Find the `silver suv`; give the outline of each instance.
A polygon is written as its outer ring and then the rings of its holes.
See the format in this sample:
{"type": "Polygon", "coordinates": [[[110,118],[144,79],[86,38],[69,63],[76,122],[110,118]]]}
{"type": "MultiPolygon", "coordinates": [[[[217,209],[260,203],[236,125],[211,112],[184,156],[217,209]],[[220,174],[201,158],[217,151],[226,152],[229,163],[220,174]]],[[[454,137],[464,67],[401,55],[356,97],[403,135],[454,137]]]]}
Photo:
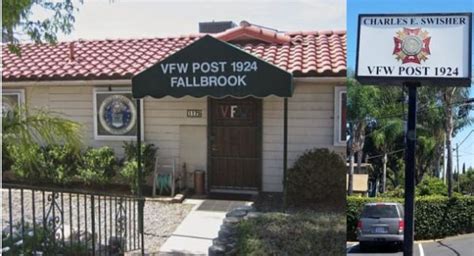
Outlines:
{"type": "Polygon", "coordinates": [[[362,251],[366,250],[369,244],[380,243],[388,243],[397,244],[401,248],[403,244],[404,214],[403,206],[398,203],[385,203],[369,203],[365,204],[357,225],[357,236],[359,243],[360,250],[362,251]]]}

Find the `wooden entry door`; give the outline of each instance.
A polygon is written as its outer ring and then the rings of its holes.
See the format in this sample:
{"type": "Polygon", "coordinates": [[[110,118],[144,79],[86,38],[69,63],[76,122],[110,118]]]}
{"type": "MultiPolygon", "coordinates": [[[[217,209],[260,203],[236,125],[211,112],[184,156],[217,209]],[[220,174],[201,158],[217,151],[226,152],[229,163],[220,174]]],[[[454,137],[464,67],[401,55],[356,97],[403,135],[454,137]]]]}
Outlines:
{"type": "Polygon", "coordinates": [[[262,121],[262,103],[260,99],[253,98],[237,99],[228,97],[223,99],[210,99],[210,103],[209,154],[210,161],[209,184],[210,190],[222,189],[233,190],[260,190],[261,184],[261,166],[262,144],[261,125],[262,121]]]}

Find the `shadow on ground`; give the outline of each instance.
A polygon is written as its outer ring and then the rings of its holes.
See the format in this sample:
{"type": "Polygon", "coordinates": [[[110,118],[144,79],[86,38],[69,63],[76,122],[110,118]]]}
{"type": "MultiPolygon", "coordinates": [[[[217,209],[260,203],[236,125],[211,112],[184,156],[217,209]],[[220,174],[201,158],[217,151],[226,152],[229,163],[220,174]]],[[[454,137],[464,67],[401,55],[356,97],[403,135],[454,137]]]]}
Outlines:
{"type": "Polygon", "coordinates": [[[368,248],[364,251],[361,251],[360,248],[359,244],[358,244],[354,246],[347,250],[347,253],[356,254],[360,253],[365,255],[385,253],[396,253],[401,252],[401,250],[398,246],[394,245],[373,245],[368,248]]]}

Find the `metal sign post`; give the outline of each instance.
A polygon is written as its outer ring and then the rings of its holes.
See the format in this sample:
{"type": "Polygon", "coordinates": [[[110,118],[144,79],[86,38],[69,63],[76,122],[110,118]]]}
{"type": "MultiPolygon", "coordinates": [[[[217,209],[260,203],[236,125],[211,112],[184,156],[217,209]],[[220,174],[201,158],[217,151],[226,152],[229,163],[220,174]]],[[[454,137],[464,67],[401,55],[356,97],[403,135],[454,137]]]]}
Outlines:
{"type": "Polygon", "coordinates": [[[419,83],[405,83],[408,89],[408,119],[406,137],[406,152],[405,159],[406,163],[405,168],[405,198],[404,210],[405,214],[404,225],[404,241],[403,246],[404,256],[413,256],[414,228],[414,209],[415,175],[416,171],[415,164],[416,134],[417,90],[419,83]]]}

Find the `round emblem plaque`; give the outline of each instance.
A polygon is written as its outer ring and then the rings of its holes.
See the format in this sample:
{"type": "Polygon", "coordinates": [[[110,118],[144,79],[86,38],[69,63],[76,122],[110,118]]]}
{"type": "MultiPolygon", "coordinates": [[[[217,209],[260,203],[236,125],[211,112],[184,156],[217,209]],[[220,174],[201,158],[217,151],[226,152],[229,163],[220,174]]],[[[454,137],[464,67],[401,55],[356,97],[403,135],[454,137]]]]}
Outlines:
{"type": "Polygon", "coordinates": [[[112,95],[105,98],[101,104],[99,108],[99,117],[100,123],[105,130],[110,133],[114,135],[123,135],[127,133],[132,130],[135,124],[136,120],[136,109],[132,101],[128,98],[122,95],[112,95]]]}
{"type": "Polygon", "coordinates": [[[422,39],[417,36],[411,35],[409,36],[408,36],[403,40],[402,47],[403,52],[407,55],[416,55],[421,52],[422,48],[423,48],[423,44],[422,39]]]}

